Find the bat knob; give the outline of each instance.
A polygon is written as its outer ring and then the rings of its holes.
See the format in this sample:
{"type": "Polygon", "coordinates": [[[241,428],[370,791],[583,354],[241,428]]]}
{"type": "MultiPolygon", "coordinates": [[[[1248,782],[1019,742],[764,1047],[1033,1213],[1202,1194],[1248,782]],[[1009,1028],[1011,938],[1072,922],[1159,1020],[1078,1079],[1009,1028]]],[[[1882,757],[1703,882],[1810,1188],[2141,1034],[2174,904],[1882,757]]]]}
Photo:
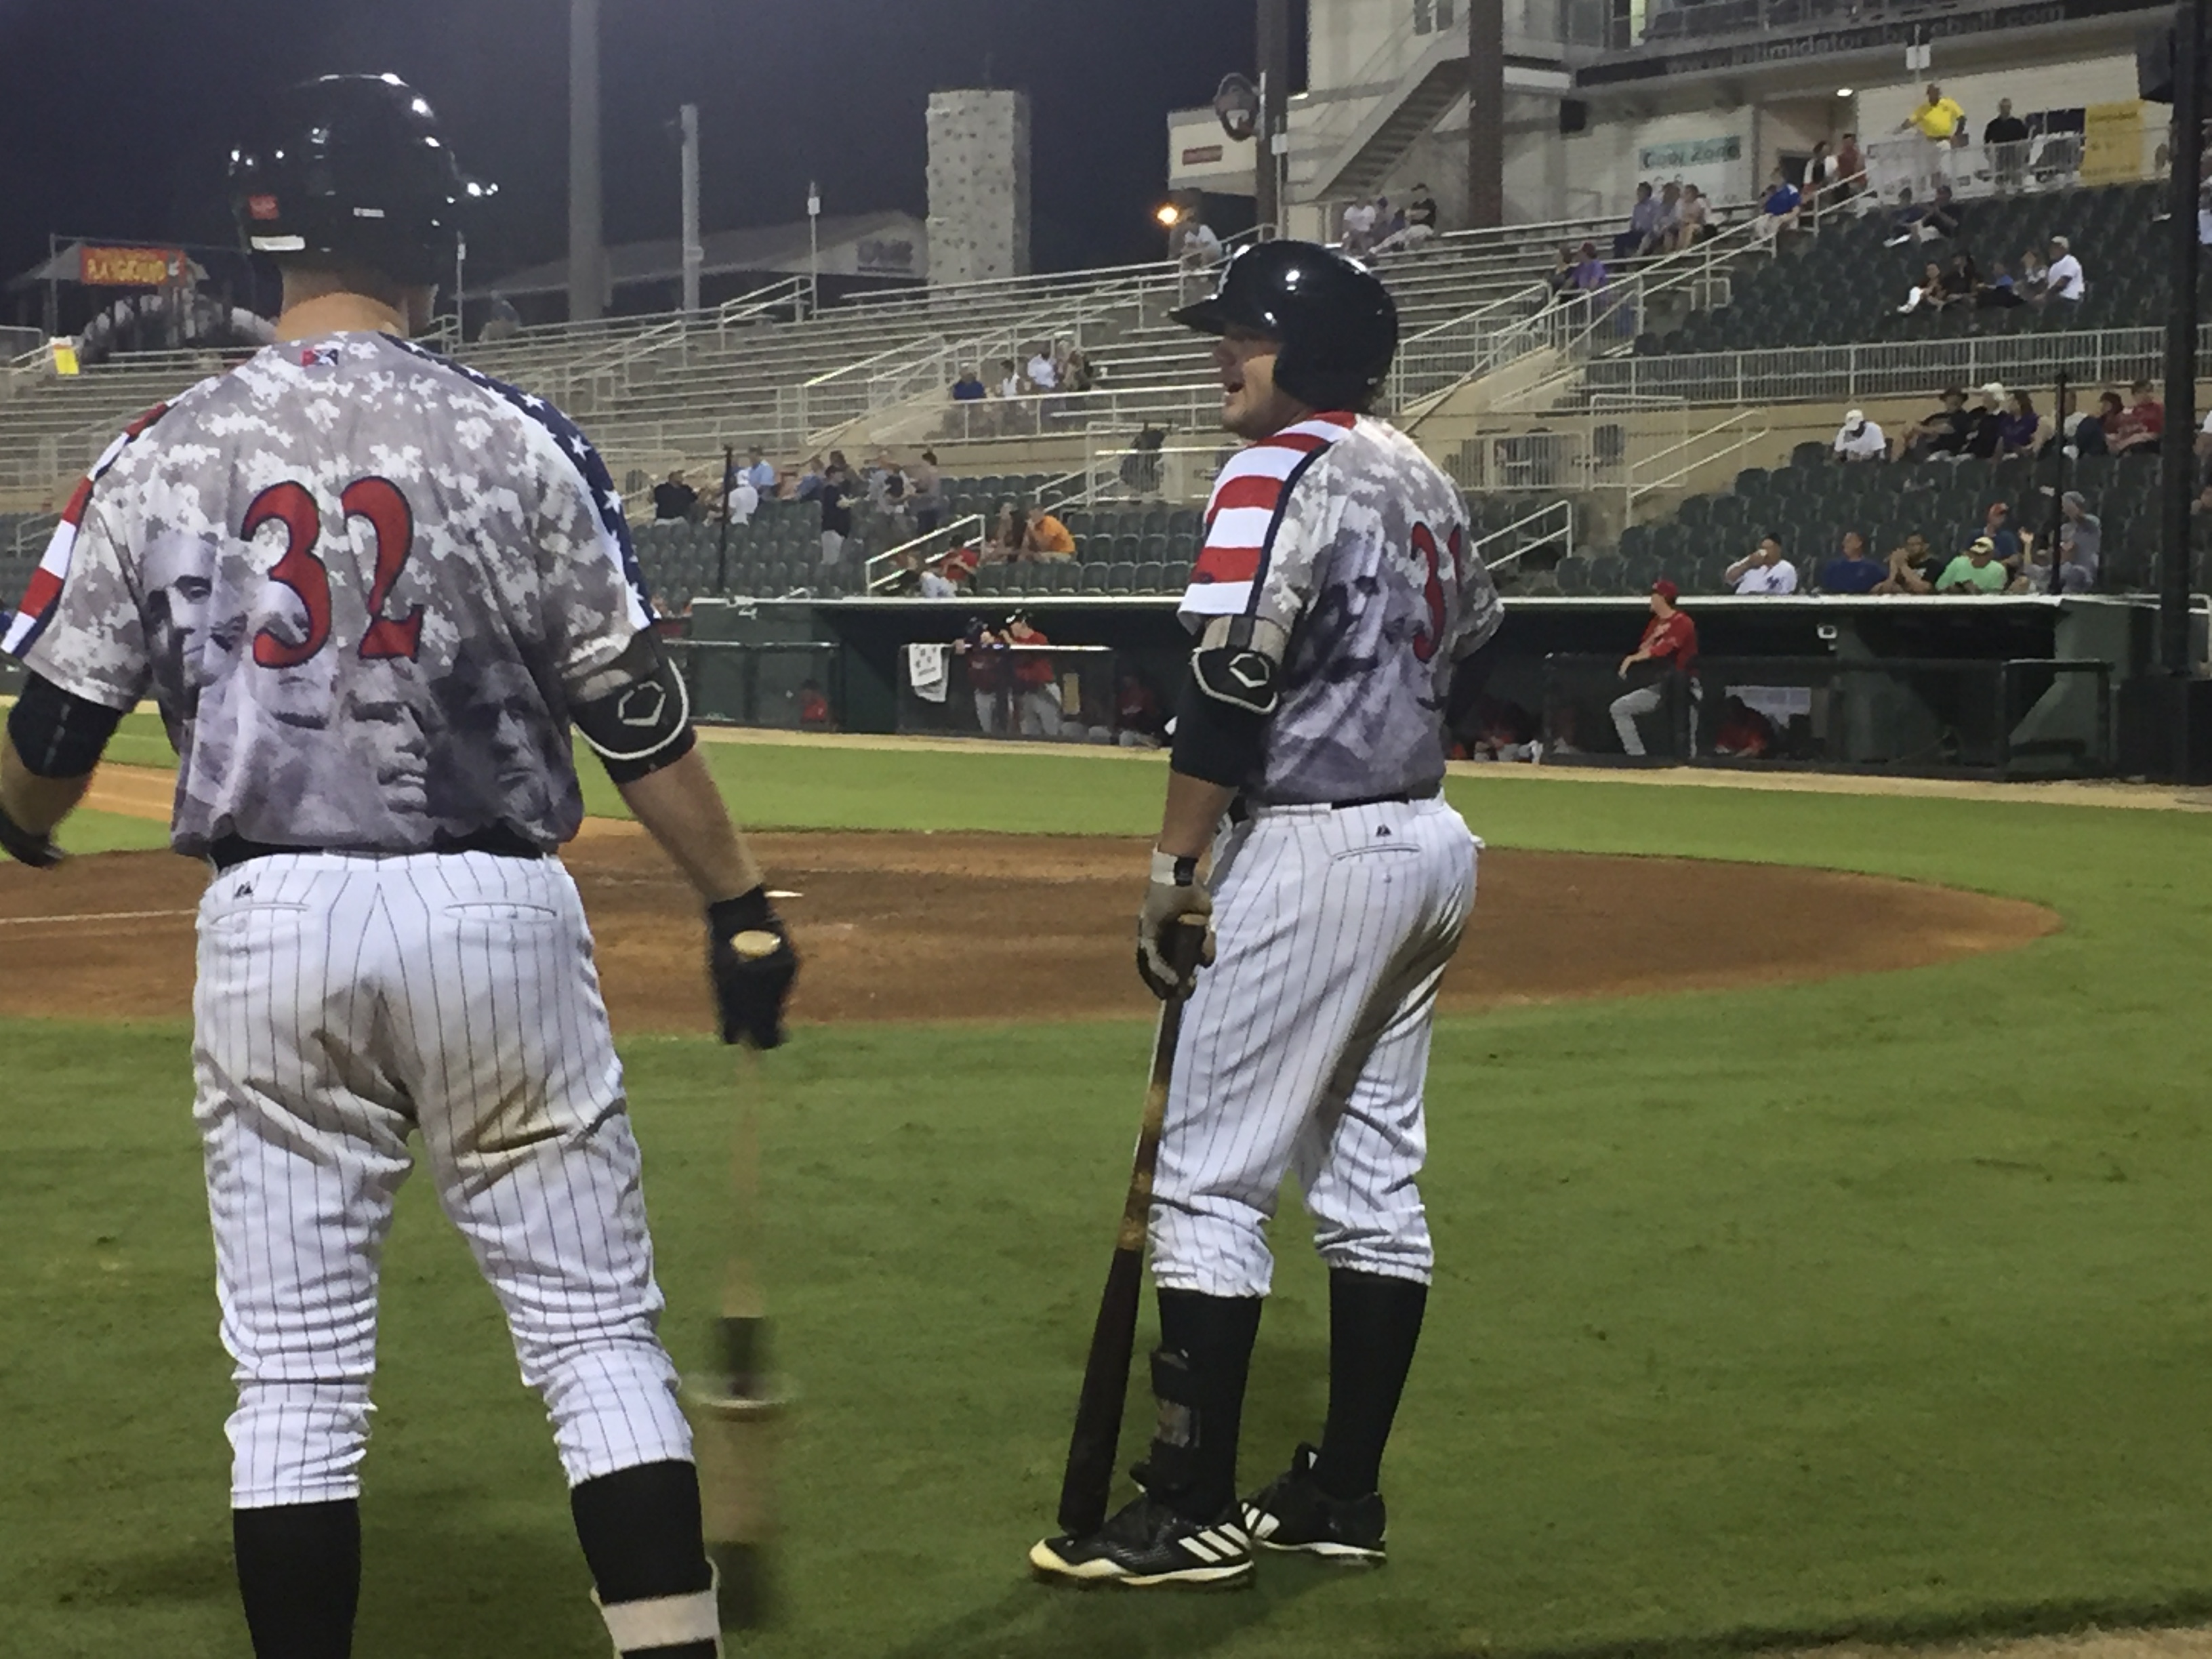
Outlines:
{"type": "Polygon", "coordinates": [[[746,960],[761,960],[775,954],[781,943],[778,935],[767,930],[754,929],[741,932],[732,936],[729,942],[730,947],[736,955],[746,960]]]}

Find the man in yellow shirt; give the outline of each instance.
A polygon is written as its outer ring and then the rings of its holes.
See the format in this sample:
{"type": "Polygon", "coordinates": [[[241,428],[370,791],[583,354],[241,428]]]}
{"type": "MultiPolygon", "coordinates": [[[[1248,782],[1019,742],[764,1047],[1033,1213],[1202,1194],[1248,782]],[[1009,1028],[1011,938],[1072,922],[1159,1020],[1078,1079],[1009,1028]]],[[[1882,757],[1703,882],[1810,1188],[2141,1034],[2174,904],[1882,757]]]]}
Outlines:
{"type": "Polygon", "coordinates": [[[1925,87],[1923,101],[1915,108],[1899,129],[1914,128],[1931,141],[1948,143],[1965,119],[1963,108],[1956,101],[1943,95],[1940,85],[1931,82],[1925,87]]]}

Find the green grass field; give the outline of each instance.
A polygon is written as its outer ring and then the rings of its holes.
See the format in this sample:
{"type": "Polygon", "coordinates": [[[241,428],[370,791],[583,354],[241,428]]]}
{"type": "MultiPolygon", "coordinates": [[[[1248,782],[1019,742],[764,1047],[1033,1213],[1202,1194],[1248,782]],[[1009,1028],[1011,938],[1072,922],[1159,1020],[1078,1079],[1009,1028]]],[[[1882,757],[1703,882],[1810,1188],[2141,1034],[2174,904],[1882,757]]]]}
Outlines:
{"type": "MultiPolygon", "coordinates": [[[[769,1273],[782,1354],[805,1395],[787,1444],[784,1623],[738,1651],[845,1659],[1079,1656],[1691,1655],[1852,1632],[1911,1638],[2212,1613],[2212,1137],[2207,1137],[2207,824],[2193,815],[2015,804],[1845,798],[1498,778],[1454,782],[1453,797],[1491,845],[1802,862],[1949,882],[2051,904],[2067,927],[2029,950],[1928,969],[1788,988],[1534,1008],[1443,1023],[1431,1080],[1429,1201],[1442,1263],[1426,1336],[1386,1470],[1394,1564],[1365,1578],[1270,1559],[1252,1594],[1161,1598],[1051,1594],[1024,1581],[1021,1552],[1046,1524],[1139,1096],[1149,1030],[1136,1024],[809,1030],[766,1064],[769,1273]]],[[[182,1026],[96,1027],[2,1023],[9,1132],[0,1166],[0,1655],[225,1656],[246,1650],[228,1571],[226,1363],[218,1348],[182,1026]]],[[[520,1388],[491,1299],[418,1183],[390,1251],[380,1408],[368,1472],[363,1656],[604,1655],[540,1410],[520,1388]]],[[[1156,809],[1157,767],[1056,754],[907,754],[726,746],[711,754],[753,823],[1141,832],[1156,809]]],[[[729,1056],[706,1042],[654,1039],[626,1045],[678,1358],[699,1356],[720,1267],[729,1056]]],[[[1255,1361],[1244,1472],[1261,1477],[1319,1424],[1325,1374],[1324,1284],[1291,1199],[1276,1232],[1284,1262],[1255,1361]]],[[[76,846],[146,844],[147,827],[114,819],[77,826],[76,846]]]]}

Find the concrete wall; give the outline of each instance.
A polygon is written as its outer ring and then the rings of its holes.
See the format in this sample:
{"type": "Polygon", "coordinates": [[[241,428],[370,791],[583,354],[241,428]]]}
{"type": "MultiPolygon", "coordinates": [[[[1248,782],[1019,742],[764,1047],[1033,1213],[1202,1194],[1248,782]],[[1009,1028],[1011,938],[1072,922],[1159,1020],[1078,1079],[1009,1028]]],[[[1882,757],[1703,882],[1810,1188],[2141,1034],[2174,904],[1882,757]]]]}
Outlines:
{"type": "Polygon", "coordinates": [[[961,90],[932,94],[927,112],[928,243],[932,280],[940,285],[1026,275],[1030,270],[1030,116],[1027,94],[1014,91],[961,90]]]}
{"type": "Polygon", "coordinates": [[[1723,203],[1747,199],[1765,171],[1757,165],[1762,150],[1759,112],[1748,105],[1608,121],[1595,120],[1585,131],[1554,140],[1562,151],[1569,210],[1575,213],[1618,212],[1626,217],[1639,180],[1690,182],[1723,203]]]}
{"type": "Polygon", "coordinates": [[[2053,63],[2034,64],[1972,74],[1945,75],[1940,46],[1936,52],[1936,68],[1928,74],[1856,88],[1853,104],[1861,142],[1891,136],[1920,100],[1927,81],[1933,80],[1965,108],[1971,134],[1978,139],[1985,123],[1995,116],[2000,98],[2010,98],[2015,114],[2023,118],[2045,110],[2080,109],[2091,105],[2134,100],[2137,88],[2136,62],[2131,56],[2114,55],[2053,63]]]}

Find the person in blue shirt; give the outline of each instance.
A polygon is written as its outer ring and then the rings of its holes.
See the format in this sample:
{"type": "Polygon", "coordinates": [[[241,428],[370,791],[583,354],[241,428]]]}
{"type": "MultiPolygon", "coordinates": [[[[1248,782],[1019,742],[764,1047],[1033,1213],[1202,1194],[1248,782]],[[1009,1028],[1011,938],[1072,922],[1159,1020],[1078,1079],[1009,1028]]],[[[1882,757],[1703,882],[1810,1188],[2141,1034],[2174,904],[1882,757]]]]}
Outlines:
{"type": "Polygon", "coordinates": [[[1802,194],[1797,186],[1790,182],[1781,167],[1778,166],[1772,172],[1769,188],[1763,200],[1762,208],[1766,222],[1762,228],[1770,234],[1778,229],[1795,228],[1802,200],[1802,194]]]}
{"type": "Polygon", "coordinates": [[[976,370],[971,368],[963,370],[951,389],[952,398],[957,401],[981,401],[987,397],[987,390],[976,370]]]}
{"type": "Polygon", "coordinates": [[[1818,590],[1827,594],[1869,594],[1888,576],[1887,565],[1869,556],[1863,536],[1856,532],[1846,532],[1843,536],[1840,555],[1824,564],[1818,575],[1818,590]]]}

